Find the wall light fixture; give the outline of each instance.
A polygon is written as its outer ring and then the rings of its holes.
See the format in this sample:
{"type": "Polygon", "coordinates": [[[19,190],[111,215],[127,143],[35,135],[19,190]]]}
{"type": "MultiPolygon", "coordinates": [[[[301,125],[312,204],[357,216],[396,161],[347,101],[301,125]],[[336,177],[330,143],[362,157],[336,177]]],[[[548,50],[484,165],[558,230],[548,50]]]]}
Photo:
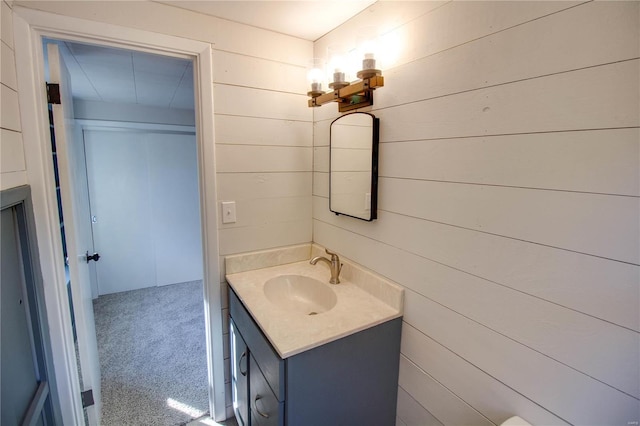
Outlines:
{"type": "Polygon", "coordinates": [[[373,91],[377,88],[385,86],[381,70],[376,68],[375,45],[370,42],[362,44],[358,50],[363,57],[361,70],[357,72],[358,81],[351,82],[346,79],[346,65],[342,62],[347,59],[340,55],[332,55],[330,47],[330,58],[327,65],[327,78],[332,81],[327,85],[333,90],[325,93],[322,88],[322,65],[316,58],[312,62],[312,67],[308,74],[308,79],[311,85],[311,90],[307,94],[310,98],[308,102],[308,107],[318,107],[331,102],[337,102],[340,113],[367,106],[373,105],[373,91]]]}

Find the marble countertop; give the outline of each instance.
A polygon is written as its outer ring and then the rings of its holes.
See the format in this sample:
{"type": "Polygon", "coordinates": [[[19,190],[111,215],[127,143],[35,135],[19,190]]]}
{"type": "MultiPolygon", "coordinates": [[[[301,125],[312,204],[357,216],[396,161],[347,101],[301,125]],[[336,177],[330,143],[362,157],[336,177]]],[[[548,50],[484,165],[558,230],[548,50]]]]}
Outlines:
{"type": "MultiPolygon", "coordinates": [[[[371,293],[360,283],[356,284],[347,277],[341,277],[341,282],[336,285],[328,284],[330,274],[329,269],[323,262],[313,266],[306,260],[299,262],[230,274],[226,276],[228,282],[280,356],[286,358],[398,317],[402,317],[402,303],[397,303],[398,295],[402,300],[402,290],[393,284],[382,281],[376,283],[371,293]],[[331,310],[317,315],[303,315],[285,310],[270,302],[265,295],[263,289],[266,280],[281,275],[300,275],[314,278],[324,283],[337,294],[337,303],[331,310]],[[382,286],[387,291],[379,291],[382,286]],[[389,298],[385,294],[395,295],[389,298]]],[[[357,278],[357,274],[352,275],[357,278]]]]}

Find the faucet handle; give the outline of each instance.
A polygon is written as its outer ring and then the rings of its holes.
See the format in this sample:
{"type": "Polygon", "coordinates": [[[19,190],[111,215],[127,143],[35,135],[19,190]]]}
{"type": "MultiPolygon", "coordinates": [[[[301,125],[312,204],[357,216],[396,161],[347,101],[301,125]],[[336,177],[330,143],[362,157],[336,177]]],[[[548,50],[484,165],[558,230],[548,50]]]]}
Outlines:
{"type": "Polygon", "coordinates": [[[325,248],[325,252],[329,255],[331,255],[332,259],[333,260],[337,258],[338,260],[339,258],[338,254],[330,251],[329,249],[325,248]]]}

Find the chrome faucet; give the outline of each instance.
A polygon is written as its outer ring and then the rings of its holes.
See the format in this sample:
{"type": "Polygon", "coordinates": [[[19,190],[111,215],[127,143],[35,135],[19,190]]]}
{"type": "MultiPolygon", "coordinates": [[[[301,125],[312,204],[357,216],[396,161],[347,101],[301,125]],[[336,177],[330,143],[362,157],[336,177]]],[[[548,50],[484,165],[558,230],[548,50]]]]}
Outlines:
{"type": "Polygon", "coordinates": [[[310,260],[310,264],[315,265],[319,261],[323,261],[330,265],[331,277],[328,283],[335,284],[340,283],[339,276],[342,266],[340,262],[339,256],[335,253],[331,252],[327,249],[325,249],[327,254],[331,255],[331,260],[325,257],[319,256],[315,257],[310,260]]]}

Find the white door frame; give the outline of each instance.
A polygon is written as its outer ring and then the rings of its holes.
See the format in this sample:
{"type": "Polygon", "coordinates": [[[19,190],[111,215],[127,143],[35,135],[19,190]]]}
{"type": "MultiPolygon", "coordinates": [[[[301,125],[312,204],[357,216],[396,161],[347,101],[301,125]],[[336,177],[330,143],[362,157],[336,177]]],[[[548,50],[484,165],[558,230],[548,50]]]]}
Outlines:
{"type": "Polygon", "coordinates": [[[42,36],[130,49],[194,60],[195,102],[202,226],[204,290],[209,399],[212,416],[217,421],[226,419],[220,280],[216,201],[213,107],[213,77],[211,45],[203,42],[54,14],[16,6],[13,10],[14,39],[20,108],[28,181],[32,187],[37,236],[45,293],[44,295],[51,338],[54,367],[64,424],[73,425],[84,423],[65,280],[49,134],[49,124],[45,86],[42,36]]]}

